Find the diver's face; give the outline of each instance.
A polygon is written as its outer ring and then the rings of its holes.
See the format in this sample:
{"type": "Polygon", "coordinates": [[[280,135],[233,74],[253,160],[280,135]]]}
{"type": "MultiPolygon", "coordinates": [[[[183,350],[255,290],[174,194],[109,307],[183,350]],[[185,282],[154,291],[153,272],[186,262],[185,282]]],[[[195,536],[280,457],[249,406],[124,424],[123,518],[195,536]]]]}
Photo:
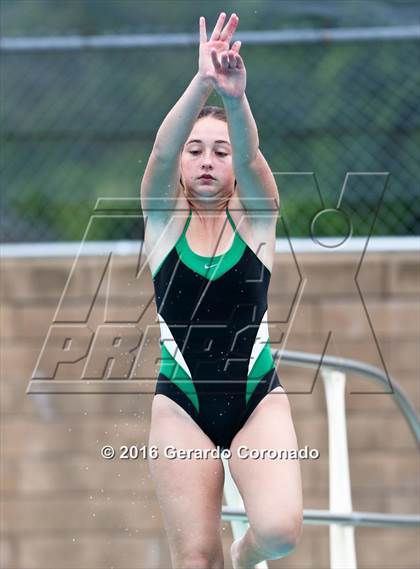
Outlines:
{"type": "Polygon", "coordinates": [[[232,193],[235,180],[232,163],[232,156],[227,123],[221,120],[210,117],[204,117],[196,122],[185,144],[181,157],[181,170],[183,182],[187,193],[193,194],[197,197],[206,197],[232,193]]]}

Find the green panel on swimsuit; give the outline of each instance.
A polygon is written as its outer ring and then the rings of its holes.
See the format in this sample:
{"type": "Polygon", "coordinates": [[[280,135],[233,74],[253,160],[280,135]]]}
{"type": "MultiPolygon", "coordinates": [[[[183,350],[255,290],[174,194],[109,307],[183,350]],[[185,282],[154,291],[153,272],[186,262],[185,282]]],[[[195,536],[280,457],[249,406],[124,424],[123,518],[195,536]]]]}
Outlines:
{"type": "MultiPolygon", "coordinates": [[[[234,239],[232,245],[228,251],[222,254],[213,256],[205,256],[195,253],[190,247],[185,235],[191,219],[191,209],[182,233],[174,247],[183,263],[191,269],[202,276],[211,281],[216,280],[233,267],[241,258],[247,246],[247,245],[240,235],[227,208],[226,210],[227,217],[235,233],[234,239]]],[[[156,276],[172,249],[160,263],[158,267],[152,272],[152,279],[156,276]]]]}
{"type": "MultiPolygon", "coordinates": [[[[159,372],[166,376],[182,390],[186,394],[198,412],[199,406],[198,398],[195,387],[191,379],[171,355],[163,343],[162,346],[162,360],[159,372]]],[[[246,403],[247,403],[262,377],[271,369],[275,369],[274,361],[271,352],[270,341],[268,340],[256,361],[250,373],[247,378],[246,389],[246,403]]]]}
{"type": "Polygon", "coordinates": [[[193,404],[197,411],[199,411],[199,404],[196,390],[192,380],[189,376],[171,355],[163,343],[161,343],[162,353],[162,359],[159,371],[168,378],[187,395],[193,404]]]}
{"type": "Polygon", "coordinates": [[[205,256],[199,255],[192,251],[189,246],[185,235],[182,235],[176,246],[178,254],[184,264],[197,273],[209,280],[215,280],[221,276],[234,266],[240,259],[246,248],[246,244],[241,238],[238,233],[235,233],[234,241],[230,249],[224,254],[213,256],[205,256]]]}
{"type": "Polygon", "coordinates": [[[275,368],[274,361],[271,353],[270,342],[269,338],[257,359],[250,373],[247,378],[246,391],[246,402],[247,404],[251,396],[257,385],[263,376],[268,373],[268,371],[275,368]]]}

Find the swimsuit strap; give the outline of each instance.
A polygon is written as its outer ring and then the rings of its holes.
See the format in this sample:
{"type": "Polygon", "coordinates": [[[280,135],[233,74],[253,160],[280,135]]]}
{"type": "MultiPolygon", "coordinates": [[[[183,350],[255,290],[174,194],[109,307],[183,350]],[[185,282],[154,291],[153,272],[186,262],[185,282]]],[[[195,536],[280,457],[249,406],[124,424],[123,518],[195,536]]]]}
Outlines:
{"type": "MultiPolygon", "coordinates": [[[[182,232],[183,236],[186,232],[190,223],[192,215],[192,209],[190,206],[189,215],[186,222],[184,226],[183,233],[182,232]]],[[[234,231],[235,233],[236,231],[236,227],[234,222],[228,209],[228,206],[226,206],[226,213],[230,223],[234,231]]]]}
{"type": "Polygon", "coordinates": [[[227,216],[229,220],[234,231],[235,232],[236,232],[236,228],[235,223],[234,223],[230,213],[229,214],[228,206],[226,206],[226,210],[227,216]]]}

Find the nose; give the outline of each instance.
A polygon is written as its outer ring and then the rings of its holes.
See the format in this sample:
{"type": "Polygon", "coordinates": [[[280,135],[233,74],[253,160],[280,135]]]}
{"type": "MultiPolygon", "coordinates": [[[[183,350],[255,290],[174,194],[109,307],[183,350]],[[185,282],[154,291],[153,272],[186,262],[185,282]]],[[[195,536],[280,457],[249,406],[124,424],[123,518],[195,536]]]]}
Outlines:
{"type": "Polygon", "coordinates": [[[212,163],[211,156],[210,152],[208,153],[203,152],[202,157],[201,167],[203,170],[212,169],[213,167],[212,163]]]}

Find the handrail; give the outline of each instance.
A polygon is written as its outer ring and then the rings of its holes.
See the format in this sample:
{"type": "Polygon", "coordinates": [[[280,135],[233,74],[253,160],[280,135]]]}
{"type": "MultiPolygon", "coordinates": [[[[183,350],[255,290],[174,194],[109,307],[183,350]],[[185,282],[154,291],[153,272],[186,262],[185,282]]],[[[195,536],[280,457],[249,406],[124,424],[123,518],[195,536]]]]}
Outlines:
{"type": "Polygon", "coordinates": [[[293,365],[317,368],[321,366],[344,371],[354,372],[366,377],[375,381],[383,386],[387,386],[391,385],[392,391],[387,393],[392,395],[394,400],[400,409],[412,432],[417,443],[420,443],[420,419],[416,410],[409,400],[401,387],[396,380],[378,368],[352,359],[296,351],[272,349],[271,352],[275,361],[281,360],[293,365]]]}
{"type": "MultiPolygon", "coordinates": [[[[304,509],[303,514],[305,524],[320,525],[330,525],[331,523],[349,526],[378,527],[416,528],[420,526],[420,516],[415,514],[400,515],[353,511],[354,512],[345,514],[328,510],[322,510],[304,509]]],[[[244,509],[227,506],[223,506],[223,519],[227,521],[247,521],[247,516],[244,509]]]]}

